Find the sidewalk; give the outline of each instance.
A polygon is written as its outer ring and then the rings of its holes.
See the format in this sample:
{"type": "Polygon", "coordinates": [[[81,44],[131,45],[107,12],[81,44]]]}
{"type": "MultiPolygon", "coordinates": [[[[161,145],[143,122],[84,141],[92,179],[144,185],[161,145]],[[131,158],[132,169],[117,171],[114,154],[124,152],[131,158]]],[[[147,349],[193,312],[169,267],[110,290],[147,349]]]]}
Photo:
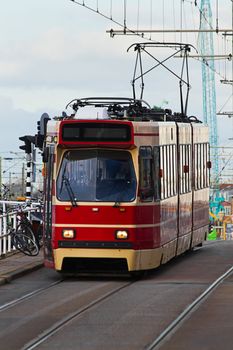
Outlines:
{"type": "Polygon", "coordinates": [[[42,252],[37,256],[32,257],[24,255],[25,254],[21,253],[16,252],[16,253],[0,259],[0,285],[2,285],[8,283],[13,279],[17,278],[25,274],[38,269],[42,267],[43,265],[43,252],[42,252]]]}

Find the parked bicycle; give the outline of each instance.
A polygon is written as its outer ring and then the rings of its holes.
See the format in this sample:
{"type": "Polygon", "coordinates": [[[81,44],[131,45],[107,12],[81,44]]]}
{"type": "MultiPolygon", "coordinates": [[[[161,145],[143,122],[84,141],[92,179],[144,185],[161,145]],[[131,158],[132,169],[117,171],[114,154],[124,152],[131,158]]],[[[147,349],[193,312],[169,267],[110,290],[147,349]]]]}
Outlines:
{"type": "Polygon", "coordinates": [[[40,224],[36,226],[36,231],[32,224],[29,220],[26,212],[22,208],[17,211],[17,222],[16,229],[11,229],[10,231],[11,241],[15,248],[26,255],[35,256],[39,254],[40,247],[42,246],[42,229],[40,224]]]}

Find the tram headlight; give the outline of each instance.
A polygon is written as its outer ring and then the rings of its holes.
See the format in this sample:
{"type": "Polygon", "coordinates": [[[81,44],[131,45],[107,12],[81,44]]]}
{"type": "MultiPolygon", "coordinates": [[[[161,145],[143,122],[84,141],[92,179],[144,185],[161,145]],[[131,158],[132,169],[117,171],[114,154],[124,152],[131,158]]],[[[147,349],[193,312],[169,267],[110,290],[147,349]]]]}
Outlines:
{"type": "Polygon", "coordinates": [[[75,238],[75,235],[76,233],[74,229],[63,229],[62,233],[62,237],[65,238],[71,239],[75,238]]]}
{"type": "Polygon", "coordinates": [[[128,239],[129,234],[128,234],[127,230],[117,230],[115,233],[115,237],[116,239],[120,239],[123,240],[128,239]]]}

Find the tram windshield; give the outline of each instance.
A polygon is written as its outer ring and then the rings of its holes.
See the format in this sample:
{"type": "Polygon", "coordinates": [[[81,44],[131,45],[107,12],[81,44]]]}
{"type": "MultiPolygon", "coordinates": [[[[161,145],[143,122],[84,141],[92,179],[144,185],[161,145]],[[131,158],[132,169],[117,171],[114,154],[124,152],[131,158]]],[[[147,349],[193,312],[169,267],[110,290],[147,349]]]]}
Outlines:
{"type": "Polygon", "coordinates": [[[80,202],[81,201],[108,202],[112,201],[117,202],[129,202],[134,200],[136,195],[136,178],[132,159],[130,153],[126,151],[108,150],[73,150],[65,152],[57,180],[57,198],[62,201],[80,202]]]}

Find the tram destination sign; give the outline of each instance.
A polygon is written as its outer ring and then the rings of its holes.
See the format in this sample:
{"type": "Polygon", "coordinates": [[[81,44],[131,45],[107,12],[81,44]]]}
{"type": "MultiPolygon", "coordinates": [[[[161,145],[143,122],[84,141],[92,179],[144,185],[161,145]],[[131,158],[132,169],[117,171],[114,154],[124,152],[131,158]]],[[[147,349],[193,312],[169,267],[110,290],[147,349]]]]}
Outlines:
{"type": "Polygon", "coordinates": [[[60,134],[62,142],[68,143],[72,142],[111,142],[130,142],[132,138],[131,135],[132,131],[131,129],[131,125],[127,123],[100,122],[65,122],[67,123],[62,123],[61,128],[61,132],[60,134]]]}

